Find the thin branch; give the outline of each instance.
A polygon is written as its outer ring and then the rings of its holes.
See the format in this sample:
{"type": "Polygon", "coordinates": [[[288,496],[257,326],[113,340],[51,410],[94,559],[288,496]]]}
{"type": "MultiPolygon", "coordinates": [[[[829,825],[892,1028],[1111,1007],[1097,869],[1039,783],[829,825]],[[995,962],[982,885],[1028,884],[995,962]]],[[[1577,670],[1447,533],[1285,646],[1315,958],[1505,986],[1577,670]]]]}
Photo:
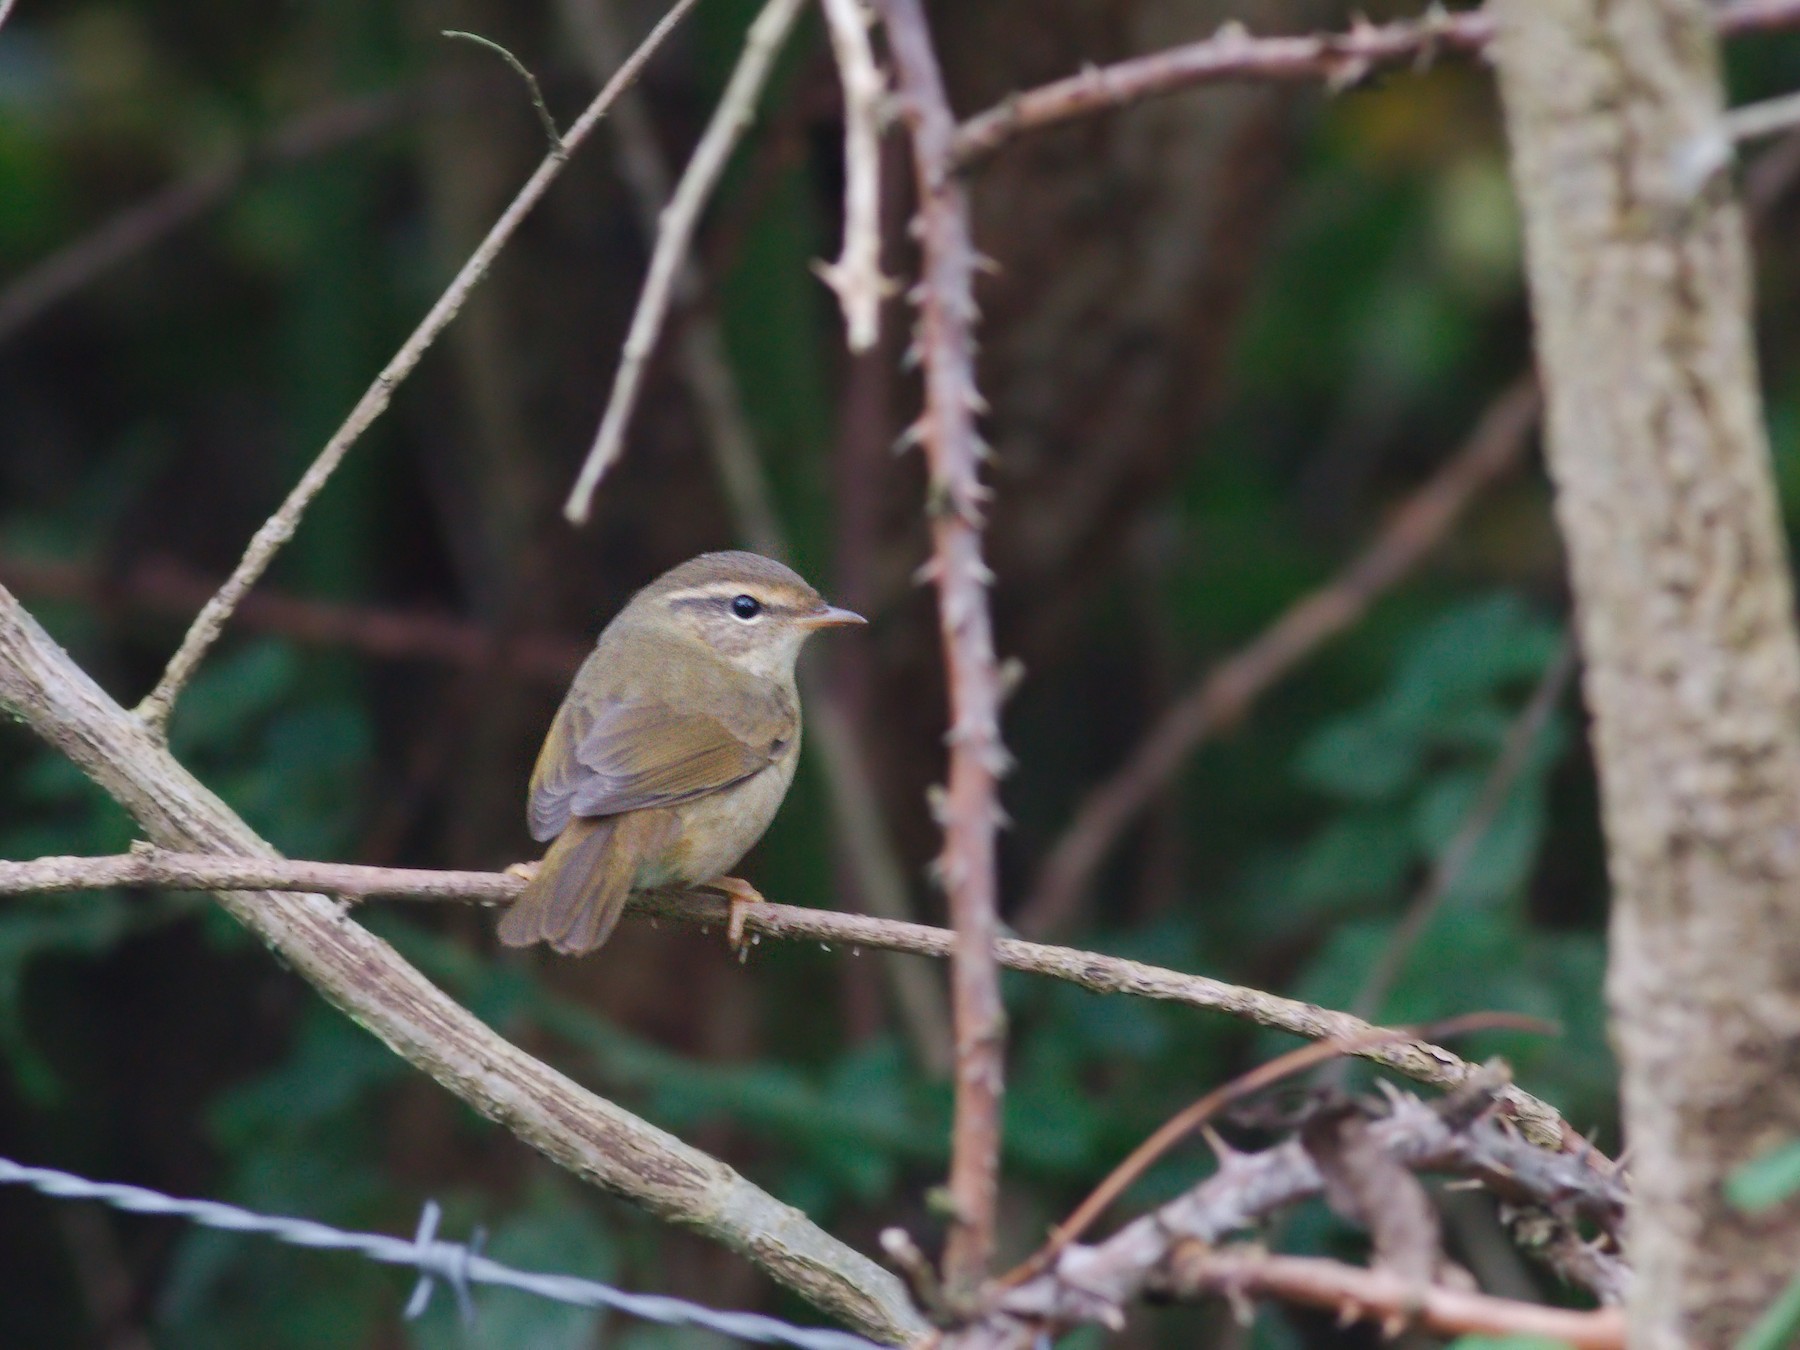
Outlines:
{"type": "Polygon", "coordinates": [[[567,147],[544,98],[539,82],[533,72],[512,52],[497,42],[479,34],[461,30],[442,30],[441,35],[446,38],[467,41],[486,48],[498,54],[524,81],[530,102],[544,132],[552,152],[567,152],[567,147]]]}
{"type": "MultiPolygon", "coordinates": [[[[0,894],[57,893],[124,887],[324,893],[352,902],[378,897],[485,904],[510,903],[526,885],[509,873],[441,871],[192,853],[140,844],[131,853],[98,857],[48,857],[30,861],[0,861],[0,894]]],[[[1425,1084],[1451,1089],[1471,1083],[1483,1070],[1441,1047],[1420,1041],[1381,1041],[1384,1031],[1350,1015],[1252,989],[1088,951],[1003,938],[996,946],[996,960],[1008,968],[1067,981],[1097,994],[1125,994],[1216,1011],[1311,1040],[1340,1042],[1357,1055],[1425,1084]]],[[[746,931],[778,940],[813,941],[857,951],[867,948],[944,959],[956,954],[957,935],[940,927],[768,902],[746,912],[746,931]]],[[[630,913],[699,928],[721,928],[730,915],[726,900],[708,893],[653,893],[633,895],[630,913]]],[[[1510,1117],[1536,1142],[1555,1149],[1573,1134],[1551,1106],[1509,1084],[1497,1092],[1510,1117]]]]}
{"type": "MultiPolygon", "coordinates": [[[[564,688],[593,643],[549,633],[509,635],[447,613],[327,602],[261,589],[246,596],[234,619],[240,627],[308,645],[348,648],[377,660],[428,662],[468,669],[486,669],[502,658],[510,674],[564,688]]],[[[104,613],[126,610],[186,619],[218,589],[218,580],[165,558],[146,559],[113,578],[83,564],[0,555],[0,582],[24,597],[80,602],[104,613]]]]}
{"type": "MultiPolygon", "coordinates": [[[[1100,67],[1020,93],[967,120],[957,129],[951,159],[959,169],[987,156],[1018,135],[1192,87],[1226,81],[1275,82],[1324,81],[1337,89],[1357,82],[1379,69],[1428,62],[1440,55],[1476,55],[1484,53],[1494,34],[1493,20],[1485,9],[1450,13],[1434,6],[1424,18],[1376,25],[1361,21],[1345,33],[1282,37],[1253,37],[1240,24],[1228,23],[1212,38],[1100,67]]],[[[1800,0],[1731,0],[1712,7],[1716,25],[1727,37],[1800,25],[1800,0]]]]}
{"type": "MultiPolygon", "coordinates": [[[[674,303],[685,311],[678,333],[678,370],[693,396],[708,449],[737,533],[754,550],[779,559],[795,556],[776,510],[766,468],[747,416],[716,315],[707,307],[702,274],[692,254],[683,257],[674,282],[674,303]]],[[[861,904],[874,916],[904,922],[914,916],[905,869],[883,815],[871,768],[834,690],[806,665],[800,672],[802,702],[808,710],[806,749],[824,769],[836,836],[855,875],[861,904]]],[[[937,1077],[947,1077],[952,1066],[951,1032],[941,987],[933,972],[917,963],[890,957],[883,964],[901,1026],[919,1063],[937,1077]]],[[[641,98],[634,91],[619,101],[612,119],[622,173],[638,207],[648,239],[656,236],[658,218],[669,197],[672,178],[641,98]]],[[[590,67],[608,69],[617,63],[618,47],[607,0],[563,0],[563,15],[590,67]]]]}
{"type": "Polygon", "coordinates": [[[987,588],[993,577],[982,557],[983,505],[989,493],[979,479],[984,449],[974,422],[981,405],[974,378],[975,264],[965,189],[950,171],[950,152],[955,126],[921,0],[881,0],[880,9],[903,96],[916,174],[921,268],[916,339],[923,368],[925,407],[916,430],[926,456],[933,554],[926,571],[936,586],[950,710],[948,782],[938,810],[945,841],[937,863],[958,942],[952,976],[957,1072],[949,1193],[953,1215],[944,1258],[945,1287],[953,1302],[971,1297],[986,1275],[993,1249],[997,1205],[1005,1026],[995,956],[998,923],[996,837],[1001,821],[999,781],[1009,762],[1000,737],[1001,680],[993,640],[987,588]]]}
{"type": "MultiPolygon", "coordinates": [[[[731,1247],[806,1299],[869,1335],[896,1343],[913,1340],[924,1328],[895,1277],[721,1163],[587,1090],[502,1039],[322,894],[218,893],[218,903],[272,948],[282,962],[363,1027],[480,1112],[579,1177],[731,1247]]],[[[273,849],[169,755],[161,741],[99,688],[4,590],[0,590],[0,705],[75,763],[135,818],[151,840],[164,847],[226,855],[261,864],[279,861],[273,849]]]]}
{"type": "Polygon", "coordinates": [[[414,94],[390,92],[340,101],[301,113],[226,162],[185,175],[105,220],[14,278],[0,294],[0,344],[13,337],[47,311],[107,271],[157,243],[222,202],[257,168],[298,162],[336,149],[386,128],[418,101],[414,94]]]}
{"type": "Polygon", "coordinates": [[[660,219],[657,239],[639,301],[623,347],[612,390],[594,442],[582,466],[564,508],[565,517],[577,525],[587,522],[596,486],[621,453],[646,365],[661,333],[680,268],[703,209],[723,173],[734,148],[754,120],[758,100],[770,76],[774,61],[800,14],[804,0],[768,0],[748,31],[742,51],[717,107],[660,219]]]}
{"type": "Polygon", "coordinates": [[[1214,1294],[1236,1300],[1259,1297],[1320,1308],[1335,1313],[1340,1327],[1358,1321],[1378,1321],[1389,1335],[1408,1327],[1443,1335],[1482,1335],[1539,1338],[1578,1350],[1625,1350],[1627,1318],[1621,1308],[1576,1311],[1493,1296],[1469,1290],[1424,1284],[1387,1270],[1361,1268],[1325,1258],[1281,1255],[1247,1247],[1213,1248],[1189,1241],[1173,1250],[1158,1291],[1182,1299],[1214,1294]]]}
{"type": "Polygon", "coordinates": [[[1425,881],[1368,974],[1350,1007],[1354,1015],[1365,1018],[1378,1016],[1415,946],[1499,817],[1577,668],[1577,653],[1573,638],[1565,636],[1525,705],[1506,732],[1501,751],[1478,794],[1433,865],[1425,881]]]}
{"type": "Polygon", "coordinates": [[[1522,375],[1489,407],[1467,443],[1393,513],[1379,537],[1338,576],[1293,604],[1255,640],[1218,665],[1157,718],[1123,765],[1082,799],[1071,822],[1048,855],[1033,892],[1016,916],[1019,930],[1037,938],[1062,930],[1074,919],[1098,869],[1126,829],[1168,784],[1194,749],[1242,717],[1257,699],[1329,640],[1356,624],[1378,598],[1398,584],[1447,536],[1473,498],[1521,460],[1540,412],[1535,380],[1522,375]]]}
{"type": "Polygon", "coordinates": [[[10,16],[17,0],[0,0],[0,27],[3,27],[10,16]]]}
{"type": "Polygon", "coordinates": [[[360,436],[387,407],[394,389],[406,378],[438,335],[454,318],[512,234],[558,176],[572,151],[586,139],[621,92],[629,85],[696,0],[677,0],[570,128],[560,147],[551,151],[515,197],[430,311],[371,385],[275,513],[257,531],[229,579],[199,613],[159,681],[135,712],[152,732],[160,737],[179,694],[236,608],[298,526],[301,515],[360,436]]]}
{"type": "Polygon", "coordinates": [[[895,286],[881,271],[880,192],[880,142],[888,90],[873,53],[869,31],[871,17],[862,0],[821,0],[842,86],[845,123],[845,194],[843,247],[836,263],[815,265],[819,276],[836,294],[845,318],[849,350],[859,353],[872,350],[878,342],[881,306],[895,286]]]}

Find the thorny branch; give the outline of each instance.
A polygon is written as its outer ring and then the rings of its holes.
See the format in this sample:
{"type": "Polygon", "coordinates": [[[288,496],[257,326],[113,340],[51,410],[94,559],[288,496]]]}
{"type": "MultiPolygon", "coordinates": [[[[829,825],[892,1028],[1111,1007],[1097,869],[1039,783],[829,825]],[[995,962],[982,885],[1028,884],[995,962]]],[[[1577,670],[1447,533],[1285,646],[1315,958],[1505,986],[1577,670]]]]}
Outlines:
{"type": "MultiPolygon", "coordinates": [[[[1227,81],[1283,82],[1324,80],[1335,89],[1356,83],[1380,68],[1428,62],[1443,54],[1476,55],[1484,53],[1494,34],[1493,20],[1485,8],[1451,13],[1434,5],[1422,19],[1376,24],[1360,21],[1346,33],[1257,38],[1233,21],[1211,38],[1104,66],[1013,95],[957,127],[951,161],[959,170],[988,155],[1021,134],[1199,85],[1227,81]]],[[[1712,8],[1719,31],[1728,36],[1800,25],[1800,0],[1729,0],[1712,8]]]]}
{"type": "MultiPolygon", "coordinates": [[[[1069,1245],[1049,1270],[1003,1293],[996,1308],[965,1344],[1027,1345],[1032,1334],[1085,1322],[1119,1326],[1125,1305],[1146,1291],[1188,1292],[1171,1284],[1172,1262],[1252,1228],[1281,1209],[1322,1192],[1327,1179],[1301,1139],[1293,1138],[1258,1153],[1224,1151],[1214,1175],[1175,1200],[1135,1220],[1098,1245],[1069,1245]]],[[[1485,1107],[1487,1084],[1476,1083],[1432,1105],[1406,1095],[1391,1094],[1391,1112],[1368,1125],[1367,1142],[1410,1171],[1447,1174],[1477,1180],[1511,1203],[1537,1205],[1569,1227],[1579,1221],[1597,1226],[1605,1236],[1589,1248],[1596,1259],[1579,1268],[1593,1278],[1589,1287],[1609,1305],[1623,1299],[1629,1274],[1614,1252],[1627,1201],[1625,1185],[1615,1169],[1596,1160],[1533,1148],[1494,1120],[1485,1107]]],[[[1344,1288],[1352,1275],[1376,1274],[1336,1268],[1323,1287],[1344,1288]]],[[[1369,1306],[1389,1312],[1397,1306],[1384,1294],[1369,1306]]],[[[1523,1319],[1531,1305],[1506,1304],[1506,1309],[1523,1319]]],[[[1410,1282],[1401,1281],[1413,1298],[1429,1292],[1410,1282]]],[[[1355,1285],[1367,1293],[1388,1288],[1378,1282],[1355,1285]]],[[[1578,1333],[1595,1323],[1569,1324],[1578,1333]]]]}
{"type": "Polygon", "coordinates": [[[945,843],[936,865],[947,894],[957,944],[952,976],[957,1072],[949,1195],[954,1212],[944,1259],[945,1285],[953,1302],[971,1297],[986,1274],[993,1248],[997,1204],[1005,1028],[995,955],[998,922],[996,836],[1000,823],[999,780],[1008,764],[999,729],[1001,679],[994,648],[987,588],[993,576],[981,556],[986,490],[979,478],[984,450],[974,422],[981,405],[974,378],[974,255],[965,189],[951,172],[950,152],[955,126],[921,0],[882,0],[879,9],[895,64],[915,168],[921,255],[916,340],[923,371],[926,404],[915,431],[926,455],[933,554],[926,572],[937,588],[950,708],[948,781],[939,808],[945,843]]]}
{"type": "Polygon", "coordinates": [[[258,529],[229,579],[199,612],[152,692],[134,710],[152,734],[161,736],[176,699],[240,602],[298,527],[301,516],[356,441],[388,406],[395,388],[409,375],[435,339],[454,318],[519,225],[559,175],[573,150],[593,131],[615,99],[628,86],[696,0],[676,0],[628,60],[585,109],[520,190],[432,308],[370,386],[274,514],[258,529]]]}
{"type": "MultiPolygon", "coordinates": [[[[766,468],[743,405],[738,379],[725,354],[721,324],[706,304],[700,265],[691,254],[683,259],[674,283],[674,303],[683,313],[678,335],[677,370],[688,387],[736,531],[751,549],[779,559],[795,556],[776,510],[766,468]]],[[[876,916],[906,922],[914,914],[906,871],[883,815],[872,772],[836,691],[807,665],[799,673],[802,702],[808,710],[807,748],[824,768],[837,836],[854,873],[862,906],[876,916]]],[[[899,1021],[917,1058],[934,1076],[947,1077],[951,1071],[952,1039],[943,993],[934,973],[915,963],[889,958],[884,965],[899,1021]]],[[[622,174],[636,202],[648,238],[655,238],[659,214],[669,199],[671,176],[644,103],[634,90],[618,102],[612,121],[622,174]]],[[[608,0],[562,0],[563,17],[588,63],[606,68],[616,65],[618,46],[608,0]]]]}
{"type": "MultiPolygon", "coordinates": [[[[516,897],[525,882],[507,873],[441,871],[192,853],[141,844],[130,853],[103,857],[48,857],[30,861],[0,861],[0,894],[57,893],[119,887],[318,892],[352,902],[382,897],[473,903],[505,903],[516,897]]],[[[996,946],[996,960],[1008,968],[1068,981],[1098,994],[1126,994],[1222,1012],[1262,1026],[1314,1040],[1334,1040],[1351,1047],[1348,1051],[1422,1083],[1452,1089],[1466,1085],[1481,1071],[1445,1048],[1419,1041],[1377,1041],[1378,1029],[1340,1012],[1199,976],[1087,951],[1003,938],[996,946]]],[[[956,935],[939,927],[772,903],[755,906],[746,916],[746,931],[771,937],[948,959],[956,950],[956,935]]],[[[729,911],[720,897],[698,894],[643,893],[632,897],[631,913],[705,928],[722,926],[729,911]]],[[[1559,1148],[1571,1132],[1551,1106],[1509,1084],[1496,1090],[1505,1111],[1534,1141],[1559,1148]]]]}
{"type": "Polygon", "coordinates": [[[1521,460],[1539,416],[1539,398],[1533,377],[1521,376],[1488,408],[1467,443],[1397,509],[1377,539],[1333,580],[1298,600],[1248,645],[1216,666],[1155,720],[1121,767],[1083,797],[1072,820],[1048,855],[1033,891],[1016,915],[1019,931],[1038,938],[1061,930],[1073,919],[1094,876],[1122,834],[1173,777],[1195,748],[1240,718],[1263,692],[1333,638],[1353,626],[1375,601],[1405,578],[1449,533],[1473,498],[1521,460]]]}
{"type": "Polygon", "coordinates": [[[701,213],[729,162],[732,151],[754,120],[756,107],[780,50],[803,8],[804,0],[768,0],[748,30],[743,49],[713,115],[661,217],[651,261],[622,351],[609,399],[593,443],[563,508],[567,519],[578,526],[588,521],[594,490],[621,453],[647,362],[661,333],[679,275],[701,213]]]}

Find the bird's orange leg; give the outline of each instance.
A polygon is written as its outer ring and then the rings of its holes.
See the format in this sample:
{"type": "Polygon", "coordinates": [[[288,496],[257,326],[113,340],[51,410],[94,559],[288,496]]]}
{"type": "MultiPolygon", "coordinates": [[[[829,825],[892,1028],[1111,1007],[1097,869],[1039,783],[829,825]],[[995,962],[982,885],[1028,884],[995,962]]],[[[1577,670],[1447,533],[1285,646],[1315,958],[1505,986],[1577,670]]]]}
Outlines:
{"type": "Polygon", "coordinates": [[[716,891],[726,896],[730,905],[730,914],[727,933],[729,943],[741,953],[745,950],[744,931],[750,907],[755,904],[768,903],[758,890],[745,880],[732,877],[721,877],[706,883],[706,888],[716,891]]]}
{"type": "Polygon", "coordinates": [[[504,875],[519,878],[528,882],[534,878],[541,867],[541,860],[515,862],[504,869],[504,875]]]}

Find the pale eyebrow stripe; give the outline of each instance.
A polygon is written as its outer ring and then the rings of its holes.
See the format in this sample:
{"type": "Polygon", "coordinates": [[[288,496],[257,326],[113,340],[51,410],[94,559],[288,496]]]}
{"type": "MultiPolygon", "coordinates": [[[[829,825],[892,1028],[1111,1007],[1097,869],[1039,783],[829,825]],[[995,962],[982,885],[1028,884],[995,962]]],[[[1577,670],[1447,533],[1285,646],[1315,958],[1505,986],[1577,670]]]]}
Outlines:
{"type": "MultiPolygon", "coordinates": [[[[671,593],[667,598],[670,605],[676,607],[698,608],[750,593],[739,586],[726,585],[709,588],[697,588],[671,593]]],[[[753,595],[765,613],[791,615],[803,612],[799,606],[760,598],[753,595]]]]}

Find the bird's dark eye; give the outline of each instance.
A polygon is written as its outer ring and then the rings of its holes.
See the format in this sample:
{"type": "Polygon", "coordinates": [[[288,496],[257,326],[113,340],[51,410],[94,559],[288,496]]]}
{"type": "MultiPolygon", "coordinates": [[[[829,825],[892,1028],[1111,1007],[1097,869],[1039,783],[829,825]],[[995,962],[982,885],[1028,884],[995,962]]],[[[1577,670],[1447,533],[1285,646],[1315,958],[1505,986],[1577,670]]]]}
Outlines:
{"type": "Polygon", "coordinates": [[[731,601],[731,609],[733,614],[741,620],[747,621],[753,619],[761,612],[762,606],[754,597],[746,594],[740,594],[731,601]]]}

